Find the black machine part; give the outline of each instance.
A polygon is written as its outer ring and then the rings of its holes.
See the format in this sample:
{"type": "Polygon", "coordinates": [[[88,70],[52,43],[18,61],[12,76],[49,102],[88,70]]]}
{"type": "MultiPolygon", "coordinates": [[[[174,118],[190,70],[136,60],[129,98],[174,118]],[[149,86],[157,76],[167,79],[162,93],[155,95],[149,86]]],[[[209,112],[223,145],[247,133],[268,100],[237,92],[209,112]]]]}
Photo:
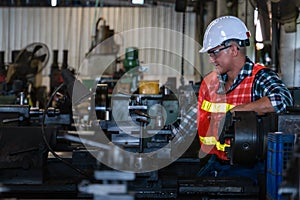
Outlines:
{"type": "Polygon", "coordinates": [[[220,133],[219,139],[221,143],[225,143],[225,139],[230,139],[230,147],[226,148],[227,155],[230,160],[230,165],[235,165],[252,166],[259,161],[265,159],[266,155],[267,143],[267,133],[274,130],[275,125],[273,124],[276,120],[274,119],[275,115],[258,116],[255,112],[247,111],[240,111],[232,113],[227,112],[224,125],[220,133]]]}
{"type": "MultiPolygon", "coordinates": [[[[40,184],[43,182],[44,172],[44,167],[47,162],[48,151],[47,147],[44,142],[40,127],[38,126],[2,126],[0,129],[0,142],[1,146],[0,157],[0,179],[2,183],[7,184],[40,184]]],[[[45,131],[45,136],[52,146],[55,144],[55,139],[57,130],[57,126],[48,126],[45,131]]]]}
{"type": "Polygon", "coordinates": [[[245,165],[252,165],[256,163],[258,159],[264,157],[262,149],[263,144],[265,135],[260,132],[258,119],[257,118],[256,113],[252,112],[240,113],[242,112],[235,112],[233,118],[235,122],[235,136],[232,140],[232,147],[231,164],[238,163],[245,165]]]}

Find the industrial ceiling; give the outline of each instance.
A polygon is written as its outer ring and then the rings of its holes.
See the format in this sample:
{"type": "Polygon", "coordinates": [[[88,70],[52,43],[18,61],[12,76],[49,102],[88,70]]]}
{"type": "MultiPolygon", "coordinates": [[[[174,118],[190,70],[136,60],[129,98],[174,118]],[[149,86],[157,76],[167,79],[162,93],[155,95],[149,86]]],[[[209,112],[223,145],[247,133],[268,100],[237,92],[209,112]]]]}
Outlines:
{"type": "MultiPolygon", "coordinates": [[[[57,6],[73,6],[71,7],[81,6],[85,7],[101,5],[104,6],[138,6],[134,4],[133,5],[132,0],[56,0],[57,2],[57,6]]],[[[51,6],[51,0],[6,0],[0,2],[0,6],[38,6],[51,6]]],[[[176,0],[144,0],[144,6],[153,5],[162,5],[166,4],[167,5],[176,3],[176,0]]],[[[188,5],[194,5],[196,4],[198,0],[180,0],[177,2],[183,2],[187,4],[188,5]]]]}

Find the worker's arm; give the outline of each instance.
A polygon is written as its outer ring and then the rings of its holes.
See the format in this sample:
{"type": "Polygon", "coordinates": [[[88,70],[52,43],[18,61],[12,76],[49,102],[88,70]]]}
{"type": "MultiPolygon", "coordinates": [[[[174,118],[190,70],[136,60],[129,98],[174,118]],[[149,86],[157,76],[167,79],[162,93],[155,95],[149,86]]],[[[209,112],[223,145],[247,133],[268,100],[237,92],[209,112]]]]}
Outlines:
{"type": "Polygon", "coordinates": [[[264,114],[269,112],[273,112],[280,113],[285,112],[287,107],[293,105],[293,100],[289,90],[287,88],[284,83],[283,83],[275,72],[269,69],[264,69],[259,72],[256,76],[254,85],[253,86],[253,91],[254,95],[251,103],[249,103],[237,106],[230,111],[254,111],[260,114],[264,114]]]}
{"type": "Polygon", "coordinates": [[[256,101],[249,103],[240,105],[235,107],[230,110],[231,112],[238,111],[252,111],[256,112],[260,115],[271,112],[275,112],[275,110],[271,102],[268,97],[264,97],[256,101]]]}

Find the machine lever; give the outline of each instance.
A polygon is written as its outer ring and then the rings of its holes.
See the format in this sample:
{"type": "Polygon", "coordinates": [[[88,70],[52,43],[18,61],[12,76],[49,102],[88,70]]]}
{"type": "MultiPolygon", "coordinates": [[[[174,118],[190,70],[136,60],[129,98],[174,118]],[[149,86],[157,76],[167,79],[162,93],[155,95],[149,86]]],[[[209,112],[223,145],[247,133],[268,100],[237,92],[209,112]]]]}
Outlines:
{"type": "Polygon", "coordinates": [[[135,114],[145,117],[149,119],[152,118],[151,116],[145,113],[140,111],[141,110],[135,110],[135,112],[134,110],[135,114]]]}
{"type": "Polygon", "coordinates": [[[141,123],[143,127],[143,124],[149,124],[149,121],[145,120],[141,118],[137,118],[136,121],[141,123]]]}
{"type": "Polygon", "coordinates": [[[6,119],[2,120],[3,125],[4,123],[8,123],[22,121],[24,120],[24,117],[21,116],[17,118],[6,119]]]}
{"type": "Polygon", "coordinates": [[[25,149],[10,153],[9,155],[12,156],[17,155],[23,153],[25,153],[33,151],[37,151],[40,149],[37,147],[33,147],[25,149]]]}
{"type": "Polygon", "coordinates": [[[144,146],[143,142],[144,130],[144,126],[150,123],[148,121],[141,118],[137,118],[136,120],[138,123],[139,121],[141,125],[140,132],[140,140],[139,149],[139,153],[143,153],[144,149],[143,144],[144,146]]]}

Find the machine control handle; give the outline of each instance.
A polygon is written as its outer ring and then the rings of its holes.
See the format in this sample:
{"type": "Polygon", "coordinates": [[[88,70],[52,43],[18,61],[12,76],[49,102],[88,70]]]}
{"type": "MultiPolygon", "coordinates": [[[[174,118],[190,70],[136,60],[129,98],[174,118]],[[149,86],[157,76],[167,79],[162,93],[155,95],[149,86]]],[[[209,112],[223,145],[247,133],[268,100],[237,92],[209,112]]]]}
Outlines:
{"type": "Polygon", "coordinates": [[[3,125],[5,123],[10,123],[15,122],[22,121],[25,119],[23,118],[25,117],[21,116],[17,118],[6,119],[2,120],[3,125]]]}
{"type": "Polygon", "coordinates": [[[136,121],[141,123],[142,127],[143,125],[144,124],[149,124],[149,122],[148,121],[141,118],[137,118],[136,121]]]}
{"type": "Polygon", "coordinates": [[[140,111],[141,110],[135,110],[135,112],[134,110],[135,114],[148,118],[148,119],[152,118],[154,118],[149,115],[145,113],[140,111]]]}

